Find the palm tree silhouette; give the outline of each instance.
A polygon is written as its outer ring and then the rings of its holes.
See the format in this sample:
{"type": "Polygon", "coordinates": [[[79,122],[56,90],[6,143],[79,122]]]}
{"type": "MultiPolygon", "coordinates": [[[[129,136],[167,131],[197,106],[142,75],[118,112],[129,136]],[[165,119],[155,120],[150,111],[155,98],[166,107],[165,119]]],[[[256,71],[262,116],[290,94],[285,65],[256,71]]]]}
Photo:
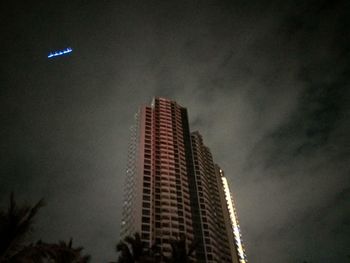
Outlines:
{"type": "Polygon", "coordinates": [[[187,248],[186,239],[183,237],[177,240],[171,240],[170,243],[172,249],[170,257],[163,254],[161,252],[158,244],[154,244],[151,248],[146,247],[142,241],[139,233],[135,233],[134,236],[128,236],[118,243],[116,247],[116,251],[119,252],[119,257],[117,262],[110,262],[113,263],[150,263],[155,262],[178,263],[188,263],[192,262],[191,257],[195,250],[196,244],[194,243],[187,248]]]}
{"type": "Polygon", "coordinates": [[[176,240],[171,240],[170,243],[172,249],[170,258],[163,255],[165,262],[170,263],[188,263],[192,262],[191,257],[194,252],[196,247],[196,243],[191,244],[187,250],[186,238],[182,237],[180,239],[176,240]]]}
{"type": "Polygon", "coordinates": [[[91,256],[87,255],[81,255],[81,253],[83,249],[83,247],[81,247],[73,248],[72,243],[72,238],[71,238],[68,243],[61,241],[60,240],[58,244],[51,244],[43,243],[39,241],[36,246],[38,248],[43,251],[46,255],[46,257],[51,259],[55,261],[53,262],[60,263],[85,263],[89,261],[91,256]]]}
{"type": "Polygon", "coordinates": [[[50,262],[61,263],[87,263],[91,257],[87,255],[81,255],[83,247],[73,248],[72,243],[72,239],[67,243],[61,241],[57,244],[50,244],[39,241],[34,244],[24,244],[24,238],[32,231],[33,219],[44,204],[43,198],[32,207],[24,205],[20,207],[15,202],[13,193],[11,193],[9,206],[7,211],[0,211],[0,263],[46,263],[50,262]]]}
{"type": "Polygon", "coordinates": [[[4,261],[14,256],[25,247],[23,243],[24,239],[30,231],[33,223],[33,219],[38,212],[40,208],[44,205],[43,199],[39,200],[33,207],[24,205],[25,206],[18,207],[14,199],[14,195],[15,194],[11,193],[9,206],[6,212],[4,211],[0,211],[0,262],[4,261]]]}
{"type": "Polygon", "coordinates": [[[134,236],[128,236],[126,237],[116,245],[116,251],[120,253],[119,256],[117,263],[148,263],[155,262],[154,259],[154,251],[153,247],[151,248],[146,247],[142,241],[139,233],[135,233],[134,236]]]}

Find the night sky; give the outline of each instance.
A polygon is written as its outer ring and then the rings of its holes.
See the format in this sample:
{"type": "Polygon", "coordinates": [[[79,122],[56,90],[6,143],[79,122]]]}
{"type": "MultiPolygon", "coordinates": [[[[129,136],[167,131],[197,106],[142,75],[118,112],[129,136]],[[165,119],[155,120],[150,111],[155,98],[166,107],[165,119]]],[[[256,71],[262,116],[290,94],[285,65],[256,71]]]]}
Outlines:
{"type": "Polygon", "coordinates": [[[226,171],[236,204],[249,261],[255,263],[290,263],[307,261],[313,263],[350,262],[350,122],[350,86],[350,1],[309,1],[301,0],[279,1],[121,1],[115,1],[16,1],[1,4],[0,81],[0,205],[7,205],[11,190],[15,192],[18,202],[33,203],[43,197],[47,204],[38,214],[31,239],[52,242],[73,238],[76,245],[84,246],[86,252],[92,255],[92,262],[107,262],[117,258],[114,248],[119,239],[122,191],[126,167],[129,132],[135,113],[140,105],[149,104],[155,95],[173,99],[188,109],[191,131],[200,130],[217,163],[226,171]],[[49,60],[48,52],[69,47],[74,49],[70,55],[49,60]]]}

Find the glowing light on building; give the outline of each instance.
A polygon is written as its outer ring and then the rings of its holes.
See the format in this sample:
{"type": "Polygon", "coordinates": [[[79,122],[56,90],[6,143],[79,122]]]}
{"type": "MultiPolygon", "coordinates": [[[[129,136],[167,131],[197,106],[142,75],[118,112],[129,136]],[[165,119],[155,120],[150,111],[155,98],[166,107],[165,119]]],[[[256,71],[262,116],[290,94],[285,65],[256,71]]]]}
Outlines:
{"type": "MultiPolygon", "coordinates": [[[[239,262],[242,263],[246,263],[248,262],[243,245],[240,230],[240,228],[236,211],[229,188],[227,180],[223,175],[222,177],[221,177],[224,188],[225,196],[226,199],[231,221],[232,229],[235,241],[236,241],[236,247],[239,257],[239,262]]],[[[222,172],[221,169],[220,172],[222,172]]]]}

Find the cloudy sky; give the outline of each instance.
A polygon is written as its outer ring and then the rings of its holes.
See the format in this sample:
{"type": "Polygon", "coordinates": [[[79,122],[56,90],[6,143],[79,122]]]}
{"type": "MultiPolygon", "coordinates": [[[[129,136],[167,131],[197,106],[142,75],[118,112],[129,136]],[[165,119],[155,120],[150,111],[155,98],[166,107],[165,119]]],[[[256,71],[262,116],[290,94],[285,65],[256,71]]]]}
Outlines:
{"type": "Polygon", "coordinates": [[[350,255],[350,171],[349,108],[350,44],[350,1],[307,1],[303,0],[277,1],[139,1],[48,1],[14,1],[2,8],[1,22],[0,99],[0,204],[5,205],[12,189],[20,202],[33,203],[43,197],[48,205],[39,212],[32,238],[52,242],[73,237],[77,245],[82,245],[92,256],[92,262],[104,262],[117,259],[113,248],[119,239],[122,191],[130,126],[133,122],[133,115],[141,104],[149,104],[153,96],[165,96],[188,108],[191,130],[200,130],[216,161],[226,172],[236,202],[249,261],[257,263],[287,263],[309,261],[314,263],[348,262],[350,255]],[[74,52],[69,56],[48,60],[48,52],[70,46],[74,52]]]}

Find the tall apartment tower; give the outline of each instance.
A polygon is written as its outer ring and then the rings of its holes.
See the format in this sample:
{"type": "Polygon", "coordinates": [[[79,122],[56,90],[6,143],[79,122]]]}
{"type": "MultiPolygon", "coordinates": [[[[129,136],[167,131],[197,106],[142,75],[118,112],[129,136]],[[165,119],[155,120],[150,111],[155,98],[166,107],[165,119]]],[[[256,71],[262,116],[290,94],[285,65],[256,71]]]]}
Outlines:
{"type": "MultiPolygon", "coordinates": [[[[187,110],[173,101],[163,98],[155,98],[150,106],[143,106],[135,116],[135,124],[131,129],[131,140],[129,148],[124,197],[121,233],[122,238],[137,232],[141,234],[141,238],[144,244],[149,247],[156,243],[160,246],[161,254],[169,257],[171,253],[171,241],[185,238],[187,246],[195,243],[195,253],[191,256],[192,262],[205,263],[243,263],[247,262],[241,238],[236,212],[224,173],[214,162],[209,148],[204,145],[202,137],[198,132],[190,133],[187,110]]],[[[164,262],[161,255],[158,262],[164,262]]]]}

